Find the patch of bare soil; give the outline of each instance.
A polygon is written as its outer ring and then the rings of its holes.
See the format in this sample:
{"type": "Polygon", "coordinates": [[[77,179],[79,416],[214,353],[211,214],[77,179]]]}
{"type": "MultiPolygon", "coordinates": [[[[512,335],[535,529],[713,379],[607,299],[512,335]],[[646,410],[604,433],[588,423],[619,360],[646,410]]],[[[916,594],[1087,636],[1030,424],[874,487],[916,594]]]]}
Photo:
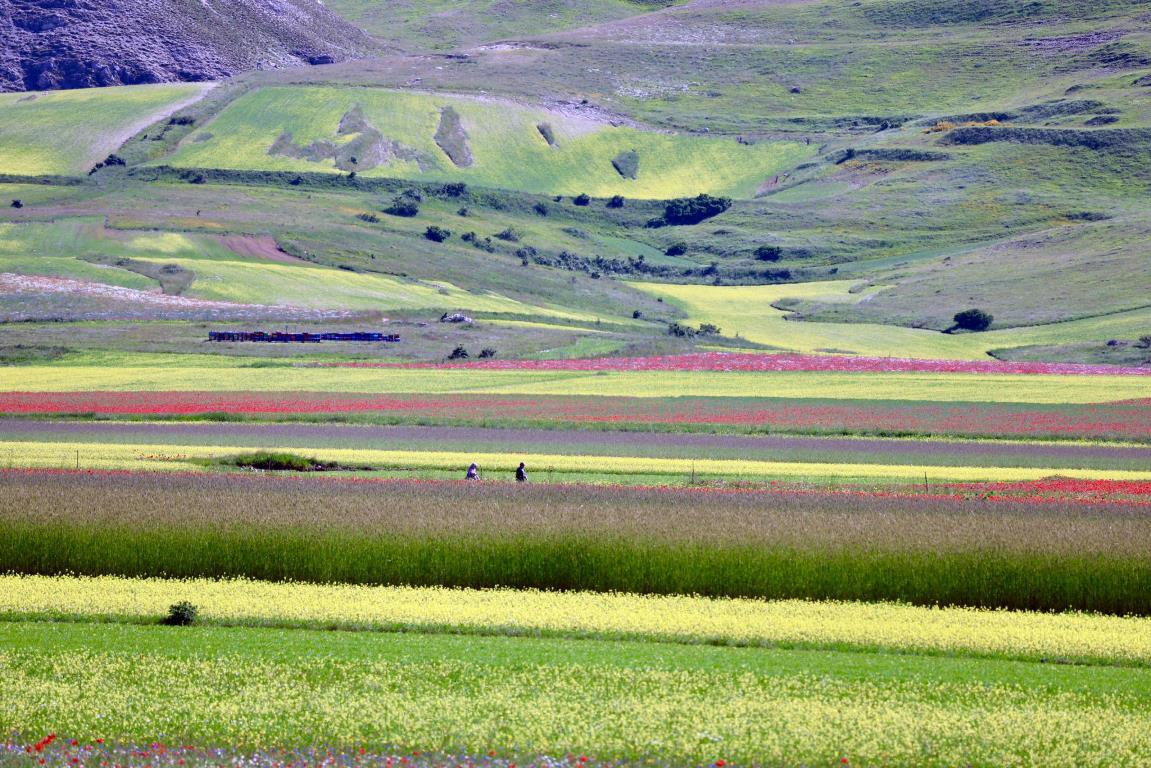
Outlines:
{"type": "Polygon", "coordinates": [[[283,251],[272,236],[227,235],[218,238],[222,245],[239,256],[289,264],[305,264],[308,263],[283,251]]]}

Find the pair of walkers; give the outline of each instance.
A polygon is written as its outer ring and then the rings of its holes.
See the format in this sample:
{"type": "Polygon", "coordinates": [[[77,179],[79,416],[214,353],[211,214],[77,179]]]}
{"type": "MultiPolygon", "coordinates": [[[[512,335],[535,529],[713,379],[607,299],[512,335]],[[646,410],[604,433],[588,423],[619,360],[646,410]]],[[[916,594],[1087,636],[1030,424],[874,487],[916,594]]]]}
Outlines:
{"type": "MultiPolygon", "coordinates": [[[[480,480],[480,471],[477,464],[473,462],[468,469],[466,475],[466,480],[480,480]]],[[[527,475],[525,465],[522,461],[515,472],[515,480],[520,483],[527,482],[527,475]]]]}

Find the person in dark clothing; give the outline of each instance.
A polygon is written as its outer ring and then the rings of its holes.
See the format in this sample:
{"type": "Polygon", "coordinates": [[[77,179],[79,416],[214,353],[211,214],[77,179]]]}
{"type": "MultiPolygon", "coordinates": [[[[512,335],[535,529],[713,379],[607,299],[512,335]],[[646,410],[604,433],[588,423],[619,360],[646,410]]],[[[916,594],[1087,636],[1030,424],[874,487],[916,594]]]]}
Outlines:
{"type": "Polygon", "coordinates": [[[516,482],[522,483],[527,481],[527,474],[525,469],[525,465],[522,461],[518,467],[516,471],[515,476],[516,482]]]}
{"type": "Polygon", "coordinates": [[[466,474],[466,480],[479,480],[480,478],[479,470],[477,464],[473,462],[469,467],[466,474]]]}

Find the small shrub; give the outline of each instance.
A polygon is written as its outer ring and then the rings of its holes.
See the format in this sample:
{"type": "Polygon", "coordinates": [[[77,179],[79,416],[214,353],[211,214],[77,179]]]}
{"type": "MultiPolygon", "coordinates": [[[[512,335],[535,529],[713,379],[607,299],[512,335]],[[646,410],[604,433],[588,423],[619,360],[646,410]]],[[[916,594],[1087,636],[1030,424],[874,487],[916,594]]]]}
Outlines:
{"type": "Polygon", "coordinates": [[[22,201],[18,199],[13,199],[11,202],[11,207],[15,209],[20,209],[24,207],[24,205],[22,201]]]}
{"type": "Polygon", "coordinates": [[[541,216],[547,216],[549,213],[549,209],[547,205],[542,202],[537,202],[533,207],[534,212],[541,216]]]}
{"type": "Polygon", "coordinates": [[[782,256],[782,250],[776,246],[762,245],[757,248],[755,252],[755,259],[762,261],[767,261],[772,262],[779,261],[782,256]]]}
{"type": "Polygon", "coordinates": [[[665,255],[674,257],[675,256],[681,256],[687,253],[688,247],[686,243],[678,242],[668,246],[665,250],[665,255]]]}
{"type": "Polygon", "coordinates": [[[993,316],[989,313],[980,309],[970,309],[958,313],[954,315],[955,328],[978,332],[987,330],[991,325],[993,321],[993,316]]]}
{"type": "Polygon", "coordinates": [[[610,198],[606,204],[606,207],[612,209],[619,209],[625,207],[626,200],[624,196],[620,195],[615,195],[610,198]]]}
{"type": "Polygon", "coordinates": [[[479,358],[482,359],[489,359],[497,357],[497,350],[493,348],[485,348],[480,351],[479,358]]]}
{"type": "Polygon", "coordinates": [[[1150,334],[1140,336],[1137,342],[1136,347],[1143,349],[1147,349],[1151,348],[1151,334],[1150,334]]]}
{"type": "Polygon", "coordinates": [[[495,234],[495,238],[508,242],[518,243],[520,240],[520,236],[518,232],[511,227],[508,227],[503,230],[495,234]]]}
{"type": "Polygon", "coordinates": [[[695,329],[677,322],[671,322],[668,327],[668,334],[672,336],[683,338],[692,338],[696,336],[697,332],[695,329]]]}
{"type": "Polygon", "coordinates": [[[573,198],[573,203],[577,206],[581,206],[581,207],[590,205],[591,201],[591,197],[585,193],[581,193],[581,194],[573,198]]]}
{"type": "Polygon", "coordinates": [[[633,319],[642,319],[643,317],[643,313],[642,311],[637,309],[638,310],[634,310],[632,315],[633,319]]]}
{"type": "Polygon", "coordinates": [[[468,189],[466,183],[460,182],[446,183],[439,188],[438,193],[442,196],[452,198],[460,198],[466,196],[468,189]]]}
{"type": "Polygon", "coordinates": [[[725,212],[731,206],[732,202],[731,198],[717,197],[706,194],[701,194],[694,198],[682,198],[670,201],[666,205],[664,219],[668,224],[677,225],[689,225],[696,224],[725,212]]]}
{"type": "Polygon", "coordinates": [[[388,207],[383,209],[383,212],[393,216],[408,218],[412,218],[418,215],[420,210],[418,202],[408,197],[402,196],[397,196],[388,207]]]}
{"type": "Polygon", "coordinates": [[[456,213],[461,217],[466,217],[470,216],[470,212],[469,208],[465,207],[461,207],[456,213]]]}
{"type": "Polygon", "coordinates": [[[368,223],[377,223],[381,220],[374,213],[366,212],[357,215],[358,219],[368,223]]]}
{"type": "Polygon", "coordinates": [[[454,348],[447,358],[449,360],[457,360],[468,359],[470,356],[466,348],[461,345],[454,348]]]}
{"type": "Polygon", "coordinates": [[[198,613],[198,608],[188,601],[181,601],[170,606],[168,614],[162,621],[163,624],[169,626],[189,626],[195,623],[198,613]]]}
{"type": "Polygon", "coordinates": [[[424,237],[428,240],[434,242],[440,243],[444,242],[450,238],[452,234],[449,230],[434,225],[427,227],[424,237]]]}
{"type": "Polygon", "coordinates": [[[708,323],[701,323],[698,330],[698,334],[701,336],[719,336],[722,330],[716,325],[708,323]]]}
{"type": "Polygon", "coordinates": [[[461,241],[468,243],[475,243],[478,237],[474,231],[469,231],[461,235],[461,241]]]}

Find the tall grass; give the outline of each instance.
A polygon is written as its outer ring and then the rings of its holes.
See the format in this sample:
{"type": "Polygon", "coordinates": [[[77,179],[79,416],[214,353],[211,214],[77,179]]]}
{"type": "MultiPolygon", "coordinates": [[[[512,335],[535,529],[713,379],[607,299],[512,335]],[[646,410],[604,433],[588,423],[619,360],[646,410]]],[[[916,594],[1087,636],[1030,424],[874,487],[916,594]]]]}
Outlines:
{"type": "Polygon", "coordinates": [[[525,488],[408,482],[378,483],[226,477],[86,476],[12,473],[0,480],[0,570],[26,573],[196,577],[245,576],[268,580],[489,587],[497,586],[778,598],[883,600],[1040,610],[1074,610],[1151,615],[1151,521],[1122,507],[1039,506],[775,493],[708,494],[589,488],[525,488]]]}

